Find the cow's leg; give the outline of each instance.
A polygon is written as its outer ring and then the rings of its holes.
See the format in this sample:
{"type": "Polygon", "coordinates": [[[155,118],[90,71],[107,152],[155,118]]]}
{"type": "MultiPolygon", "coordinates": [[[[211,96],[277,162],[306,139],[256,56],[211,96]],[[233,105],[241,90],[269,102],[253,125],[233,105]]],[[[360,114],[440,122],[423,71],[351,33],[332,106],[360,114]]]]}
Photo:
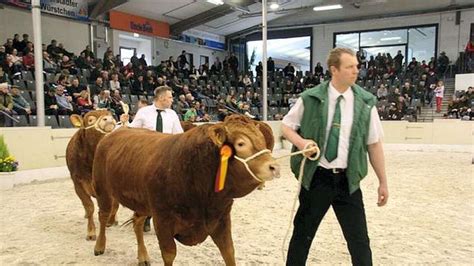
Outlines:
{"type": "Polygon", "coordinates": [[[138,246],[138,257],[139,265],[150,265],[150,259],[144,242],[143,235],[143,228],[145,220],[147,216],[140,216],[139,217],[137,213],[134,213],[133,223],[135,235],[136,235],[138,246]]]}
{"type": "Polygon", "coordinates": [[[95,225],[93,217],[94,209],[94,204],[91,198],[91,197],[84,188],[84,184],[79,181],[76,181],[78,177],[74,178],[73,179],[74,187],[76,193],[80,199],[85,210],[85,218],[88,219],[86,240],[95,240],[96,238],[96,232],[95,225]]]}
{"type": "Polygon", "coordinates": [[[105,231],[106,233],[106,226],[112,209],[113,199],[110,194],[106,190],[101,193],[97,190],[97,200],[99,208],[99,218],[100,228],[99,233],[94,250],[95,256],[103,254],[105,250],[106,240],[105,231]]]}
{"type": "Polygon", "coordinates": [[[212,239],[219,249],[222,256],[227,266],[232,265],[236,265],[235,261],[235,257],[233,244],[231,232],[231,222],[230,213],[229,211],[217,226],[215,230],[211,234],[212,239]]]}
{"type": "Polygon", "coordinates": [[[112,205],[112,209],[106,226],[108,227],[119,224],[118,223],[118,221],[116,219],[116,214],[118,210],[119,206],[119,205],[118,201],[114,199],[112,205]]]}
{"type": "Polygon", "coordinates": [[[155,230],[159,244],[162,256],[165,266],[171,266],[176,256],[176,244],[174,240],[173,234],[173,230],[175,221],[169,220],[165,221],[161,219],[155,214],[153,214],[152,218],[155,230]]]}

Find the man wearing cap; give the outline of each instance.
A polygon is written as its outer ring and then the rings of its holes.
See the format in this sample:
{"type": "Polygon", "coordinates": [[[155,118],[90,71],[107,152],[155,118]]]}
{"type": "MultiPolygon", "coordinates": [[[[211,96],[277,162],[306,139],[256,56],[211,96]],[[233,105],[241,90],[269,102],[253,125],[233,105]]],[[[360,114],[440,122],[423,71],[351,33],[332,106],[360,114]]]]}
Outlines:
{"type": "MultiPolygon", "coordinates": [[[[358,183],[367,175],[368,168],[367,157],[368,152],[371,164],[379,180],[378,197],[378,206],[384,206],[388,198],[387,180],[385,175],[384,158],[381,140],[383,135],[381,124],[375,107],[376,97],[354,84],[358,75],[358,62],[354,51],[346,48],[336,48],[330,51],[327,62],[332,79],[304,92],[282,122],[282,133],[294,146],[293,150],[316,146],[321,149],[321,157],[315,161],[307,160],[305,164],[301,190],[299,197],[300,204],[294,220],[294,229],[287,256],[287,265],[305,265],[311,244],[318,228],[328,209],[332,206],[347,242],[353,265],[372,265],[372,259],[362,194],[358,183]]],[[[297,177],[303,156],[293,156],[291,160],[291,169],[297,177]]],[[[312,156],[315,151],[309,151],[304,156],[312,156]]]]}

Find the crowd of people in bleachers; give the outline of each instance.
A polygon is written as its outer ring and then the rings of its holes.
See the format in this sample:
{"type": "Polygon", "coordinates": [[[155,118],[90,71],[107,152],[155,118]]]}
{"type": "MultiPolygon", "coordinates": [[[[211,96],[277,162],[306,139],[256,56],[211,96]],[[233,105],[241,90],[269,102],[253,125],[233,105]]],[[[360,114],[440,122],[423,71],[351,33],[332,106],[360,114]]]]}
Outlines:
{"type": "MultiPolygon", "coordinates": [[[[262,119],[263,95],[261,78],[263,69],[261,61],[255,69],[256,77],[250,72],[239,71],[239,63],[237,58],[232,52],[221,62],[218,57],[210,66],[206,63],[196,68],[189,63],[184,50],[175,60],[172,56],[157,66],[148,65],[144,54],[139,58],[135,54],[125,66],[119,56],[115,56],[109,47],[101,58],[94,54],[88,46],[77,56],[66,50],[62,44],[53,39],[50,44],[42,46],[45,89],[44,101],[46,114],[55,119],[58,125],[70,114],[83,114],[96,108],[105,108],[111,111],[118,117],[124,112],[123,103],[130,104],[132,116],[139,107],[152,102],[154,88],[165,84],[173,89],[175,100],[173,107],[183,120],[197,122],[222,119],[229,113],[238,112],[256,119],[262,119]]],[[[360,64],[359,78],[357,84],[376,95],[379,101],[377,106],[381,118],[385,120],[398,120],[405,119],[415,121],[422,105],[433,105],[443,83],[438,81],[446,71],[449,61],[443,51],[436,61],[433,57],[430,62],[418,62],[415,57],[404,68],[402,55],[400,51],[394,58],[389,54],[380,53],[367,59],[363,53],[356,53],[360,64]]],[[[24,33],[22,41],[16,33],[13,39],[8,39],[4,45],[0,47],[0,83],[9,83],[0,87],[0,115],[6,123],[13,124],[8,116],[25,117],[28,123],[35,114],[34,51],[28,35],[24,33]]],[[[268,79],[267,101],[269,105],[268,120],[280,120],[296,102],[298,94],[330,78],[330,73],[318,62],[314,70],[304,73],[295,70],[294,66],[290,63],[282,69],[277,69],[271,56],[267,61],[268,79]]],[[[451,109],[460,109],[459,102],[465,103],[461,95],[451,109]]]]}

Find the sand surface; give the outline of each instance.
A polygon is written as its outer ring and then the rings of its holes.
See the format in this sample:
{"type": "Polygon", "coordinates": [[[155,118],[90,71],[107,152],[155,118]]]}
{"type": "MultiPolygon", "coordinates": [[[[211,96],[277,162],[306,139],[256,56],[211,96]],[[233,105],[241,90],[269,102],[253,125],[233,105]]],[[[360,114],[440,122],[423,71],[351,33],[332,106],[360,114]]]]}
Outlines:
{"type": "MultiPolygon", "coordinates": [[[[474,214],[473,169],[470,153],[447,152],[386,151],[390,196],[388,206],[381,208],[376,206],[378,182],[372,170],[362,184],[374,264],[402,265],[411,264],[468,265],[474,264],[474,214]]],[[[107,246],[104,256],[93,256],[94,241],[85,241],[86,222],[82,206],[74,191],[71,179],[63,179],[20,186],[0,192],[0,265],[26,264],[39,265],[74,264],[79,265],[136,265],[136,240],[131,227],[112,227],[107,230],[107,246]]],[[[288,159],[283,159],[282,163],[282,178],[268,183],[263,191],[256,191],[241,199],[236,199],[232,213],[233,226],[232,230],[238,265],[284,265],[281,254],[282,244],[288,225],[297,182],[291,175],[288,159]]],[[[350,258],[341,231],[331,208],[322,223],[313,244],[307,265],[324,264],[350,264],[350,258]]],[[[178,252],[175,265],[224,265],[223,261],[216,246],[209,238],[199,246],[189,247],[178,244],[178,252]]],[[[152,230],[144,235],[152,264],[163,265],[157,240],[152,230]]],[[[131,217],[131,211],[121,207],[118,214],[119,223],[131,217]]],[[[279,150],[276,155],[284,154],[289,151],[279,150]]]]}

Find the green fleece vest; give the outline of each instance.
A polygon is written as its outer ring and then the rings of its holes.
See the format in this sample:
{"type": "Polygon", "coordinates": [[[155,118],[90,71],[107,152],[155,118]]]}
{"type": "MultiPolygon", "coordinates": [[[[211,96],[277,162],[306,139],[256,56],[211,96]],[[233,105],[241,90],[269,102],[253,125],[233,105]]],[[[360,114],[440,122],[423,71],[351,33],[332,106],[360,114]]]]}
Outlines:
{"type": "MultiPolygon", "coordinates": [[[[354,95],[354,112],[353,123],[349,140],[348,166],[346,170],[350,195],[359,188],[360,181],[366,176],[368,171],[367,150],[367,142],[369,130],[371,110],[376,103],[376,98],[370,93],[355,84],[351,88],[354,95]]],[[[318,145],[321,150],[321,155],[324,155],[328,109],[328,99],[329,81],[327,81],[301,94],[304,106],[304,113],[301,121],[301,125],[298,131],[299,135],[305,139],[313,139],[318,145]]],[[[302,185],[305,189],[309,190],[311,182],[320,160],[313,161],[307,160],[305,164],[302,185]]],[[[299,155],[291,157],[291,168],[293,173],[298,177],[300,165],[304,156],[299,155]]],[[[294,145],[292,151],[298,150],[294,145]]]]}

